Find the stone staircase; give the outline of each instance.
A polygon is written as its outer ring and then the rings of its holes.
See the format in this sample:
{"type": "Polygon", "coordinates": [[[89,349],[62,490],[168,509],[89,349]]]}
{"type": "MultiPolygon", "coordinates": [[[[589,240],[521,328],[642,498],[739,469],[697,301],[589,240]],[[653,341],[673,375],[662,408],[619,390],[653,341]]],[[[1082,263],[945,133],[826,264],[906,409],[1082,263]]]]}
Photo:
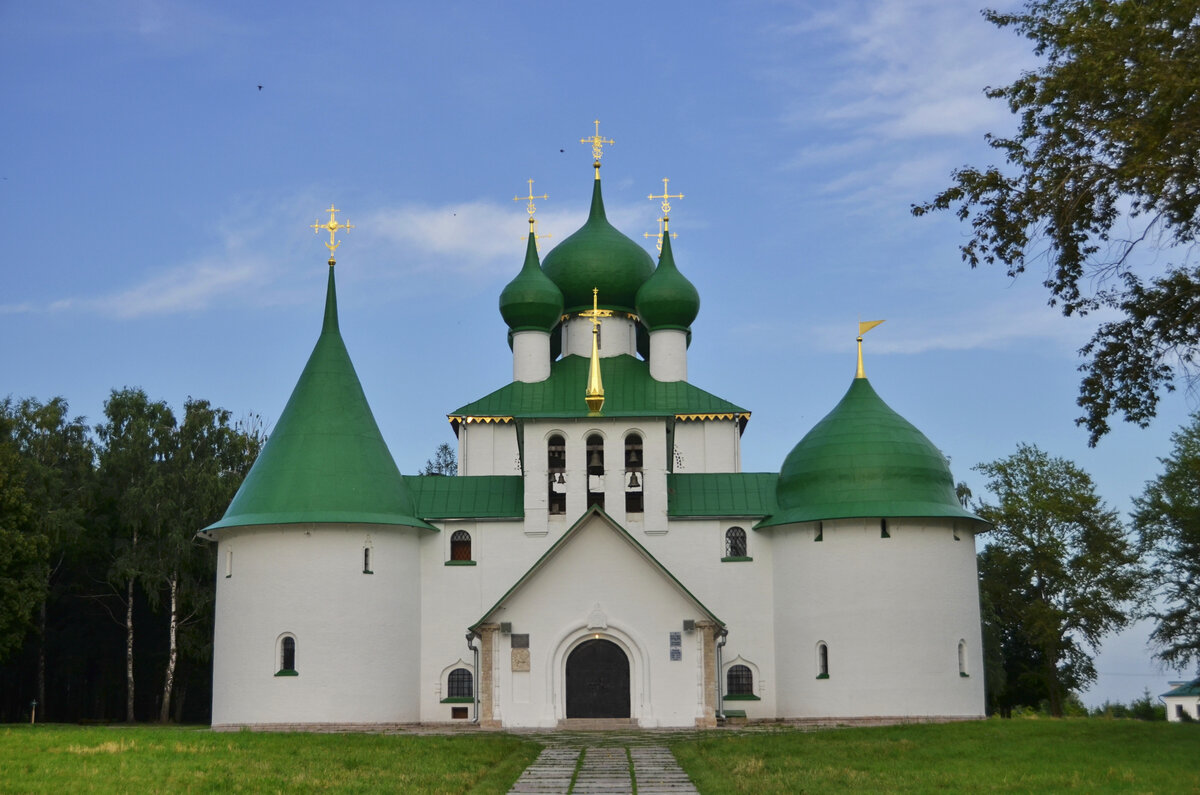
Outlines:
{"type": "Polygon", "coordinates": [[[617,731],[635,729],[639,726],[632,718],[568,718],[559,720],[557,727],[559,730],[580,731],[617,731]]]}

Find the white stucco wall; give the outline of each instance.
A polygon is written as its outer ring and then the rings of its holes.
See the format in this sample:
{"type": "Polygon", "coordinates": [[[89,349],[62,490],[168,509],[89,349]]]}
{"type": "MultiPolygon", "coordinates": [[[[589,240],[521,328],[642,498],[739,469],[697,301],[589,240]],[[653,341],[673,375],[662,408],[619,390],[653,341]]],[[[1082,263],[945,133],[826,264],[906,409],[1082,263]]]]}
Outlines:
{"type": "Polygon", "coordinates": [[[420,653],[420,535],[430,533],[414,528],[355,525],[282,525],[220,530],[215,616],[213,725],[328,722],[410,722],[418,720],[417,689],[420,653]],[[280,668],[279,639],[285,633],[296,637],[296,676],[274,676],[280,668]],[[363,574],[363,545],[372,547],[372,574],[363,574]]]}
{"type": "Polygon", "coordinates": [[[1163,698],[1166,708],[1167,720],[1171,722],[1179,722],[1183,720],[1179,715],[1180,710],[1195,720],[1200,720],[1200,697],[1192,695],[1190,696],[1169,696],[1163,698]]]}
{"type": "Polygon", "coordinates": [[[495,422],[472,422],[459,427],[458,446],[459,475],[516,475],[521,473],[515,426],[512,422],[505,423],[495,422]]]}
{"type": "MultiPolygon", "coordinates": [[[[599,355],[603,358],[621,355],[636,356],[636,323],[626,315],[618,314],[612,317],[601,318],[601,326],[599,355]]],[[[592,324],[590,319],[577,317],[571,318],[562,325],[562,355],[574,355],[590,358],[592,343],[592,324]]]]}
{"type": "Polygon", "coordinates": [[[521,382],[539,382],[548,379],[551,369],[550,346],[550,333],[540,331],[520,331],[513,334],[513,380],[521,382]]]}
{"type": "Polygon", "coordinates": [[[656,380],[664,382],[687,381],[687,332],[674,329],[663,329],[650,333],[650,374],[656,380]]]}
{"type": "Polygon", "coordinates": [[[688,420],[676,422],[674,435],[675,455],[673,472],[741,472],[739,430],[737,420],[688,420]]]}

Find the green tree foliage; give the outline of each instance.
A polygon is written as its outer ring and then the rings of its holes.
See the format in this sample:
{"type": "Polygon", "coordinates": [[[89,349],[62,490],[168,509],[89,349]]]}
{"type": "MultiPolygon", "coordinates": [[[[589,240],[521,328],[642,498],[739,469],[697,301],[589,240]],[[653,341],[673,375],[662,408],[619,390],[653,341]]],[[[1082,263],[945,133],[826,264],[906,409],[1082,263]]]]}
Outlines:
{"type": "Polygon", "coordinates": [[[448,443],[441,443],[436,450],[433,458],[427,460],[420,474],[425,475],[435,475],[456,476],[458,472],[455,450],[448,443]]]}
{"type": "Polygon", "coordinates": [[[1133,522],[1143,546],[1153,557],[1153,579],[1157,597],[1147,612],[1157,623],[1151,637],[1160,659],[1180,670],[1190,663],[1200,665],[1200,414],[1195,414],[1191,422],[1172,435],[1173,449],[1168,457],[1161,460],[1164,472],[1148,483],[1142,495],[1134,501],[1133,522]]]}
{"type": "Polygon", "coordinates": [[[986,89],[987,96],[1005,102],[1019,123],[1011,137],[988,135],[988,144],[1004,156],[1006,166],[964,167],[952,173],[953,184],[930,201],[913,207],[914,215],[950,208],[973,228],[960,252],[969,265],[1000,264],[1015,278],[1031,260],[1046,259],[1050,301],[1067,315],[1114,308],[1119,318],[1102,324],[1081,352],[1083,379],[1078,400],[1092,445],[1109,430],[1108,419],[1117,414],[1144,427],[1155,414],[1160,391],[1173,389],[1178,374],[1194,378],[1191,366],[1200,350],[1200,268],[1186,260],[1200,233],[1200,4],[1196,0],[1029,0],[1021,13],[983,12],[988,21],[1028,38],[1045,64],[1007,86],[986,89]],[[1180,252],[1181,260],[1169,263],[1170,252],[1180,252]]]}
{"type": "Polygon", "coordinates": [[[1033,445],[1020,445],[1015,454],[975,468],[988,478],[987,488],[996,498],[996,503],[979,502],[975,513],[995,526],[980,560],[981,590],[1000,639],[1010,705],[1043,693],[1054,716],[1063,716],[1068,692],[1082,688],[1096,678],[1092,657],[1104,636],[1127,625],[1140,598],[1144,577],[1136,553],[1117,514],[1097,496],[1092,479],[1072,462],[1050,456],[1033,445]]]}
{"type": "Polygon", "coordinates": [[[0,662],[21,645],[31,625],[34,612],[44,597],[48,565],[48,539],[38,531],[35,508],[26,487],[26,470],[17,444],[15,410],[7,398],[0,406],[0,662]]]}

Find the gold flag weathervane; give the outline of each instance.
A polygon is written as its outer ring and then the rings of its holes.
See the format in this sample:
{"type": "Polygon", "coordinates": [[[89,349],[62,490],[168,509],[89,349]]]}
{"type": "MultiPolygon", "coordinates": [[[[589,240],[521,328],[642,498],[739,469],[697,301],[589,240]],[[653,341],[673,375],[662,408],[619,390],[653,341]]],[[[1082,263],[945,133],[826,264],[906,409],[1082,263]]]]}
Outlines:
{"type": "Polygon", "coordinates": [[[593,136],[579,139],[581,144],[591,144],[594,161],[595,175],[595,179],[599,180],[599,171],[604,145],[614,145],[615,141],[602,137],[599,133],[599,120],[594,120],[595,132],[593,136]]]}
{"type": "Polygon", "coordinates": [[[319,220],[312,225],[315,234],[319,234],[321,230],[327,230],[330,235],[330,241],[325,244],[330,252],[330,257],[329,262],[330,266],[335,264],[334,254],[336,249],[341,244],[336,241],[336,233],[341,230],[349,230],[355,228],[352,224],[346,223],[339,223],[336,219],[336,214],[338,211],[332,203],[328,211],[331,214],[328,223],[322,224],[319,220]]]}
{"type": "Polygon", "coordinates": [[[862,349],[863,335],[870,330],[886,321],[884,320],[877,320],[873,321],[859,321],[859,331],[857,339],[857,364],[856,379],[865,379],[865,373],[863,364],[862,349]]]}
{"type": "Polygon", "coordinates": [[[599,339],[600,317],[611,316],[611,310],[599,310],[598,305],[598,288],[593,287],[593,310],[581,312],[580,316],[590,319],[593,327],[592,347],[588,380],[585,392],[585,401],[589,409],[589,415],[599,415],[605,400],[599,361],[599,339]]]}
{"type": "MultiPolygon", "coordinates": [[[[536,227],[537,221],[534,215],[536,211],[536,207],[534,203],[535,199],[548,200],[548,194],[544,194],[540,196],[536,196],[532,194],[532,189],[533,179],[528,179],[528,194],[526,197],[514,196],[512,201],[527,201],[527,212],[529,217],[530,230],[533,234],[536,247],[537,241],[543,238],[552,238],[551,234],[541,235],[536,234],[536,227]]],[[[524,236],[521,240],[525,240],[524,236]]]]}

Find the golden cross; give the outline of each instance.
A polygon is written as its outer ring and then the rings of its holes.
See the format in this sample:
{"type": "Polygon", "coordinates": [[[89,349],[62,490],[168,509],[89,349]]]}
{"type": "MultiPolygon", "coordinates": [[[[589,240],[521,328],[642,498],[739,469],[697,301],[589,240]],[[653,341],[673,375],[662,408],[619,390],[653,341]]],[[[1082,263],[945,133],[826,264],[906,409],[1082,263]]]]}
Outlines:
{"type": "Polygon", "coordinates": [[[603,145],[614,145],[615,142],[611,139],[603,138],[599,133],[599,120],[594,120],[595,132],[593,136],[580,139],[580,143],[587,144],[591,144],[595,166],[599,166],[603,151],[603,145]]]}
{"type": "MultiPolygon", "coordinates": [[[[531,232],[533,233],[535,244],[535,248],[540,248],[537,243],[541,239],[547,239],[552,238],[552,234],[540,235],[536,233],[536,229],[537,219],[532,217],[529,220],[531,232]]],[[[523,237],[519,240],[526,241],[527,237],[523,237]]]]}
{"type": "Polygon", "coordinates": [[[514,196],[512,200],[517,201],[528,200],[527,211],[530,217],[531,223],[533,222],[533,216],[536,210],[534,203],[534,199],[540,199],[544,200],[548,199],[548,194],[544,194],[540,196],[536,196],[532,194],[532,189],[533,179],[528,179],[528,185],[529,195],[525,197],[514,196]]]}
{"type": "Polygon", "coordinates": [[[684,198],[683,194],[671,195],[668,191],[669,178],[663,178],[664,188],[664,194],[660,195],[648,194],[648,200],[662,199],[661,206],[663,214],[664,229],[668,229],[670,209],[671,210],[669,199],[680,199],[684,198]]]}
{"type": "Polygon", "coordinates": [[[581,317],[590,319],[593,326],[594,331],[599,327],[600,323],[599,318],[606,317],[610,317],[614,314],[612,310],[602,310],[598,309],[598,288],[593,288],[593,308],[590,310],[586,310],[579,313],[580,318],[581,317]]]}
{"type": "Polygon", "coordinates": [[[656,248],[661,254],[662,248],[662,236],[664,232],[669,235],[672,239],[677,239],[679,233],[673,232],[667,232],[664,228],[664,218],[659,218],[658,221],[659,231],[657,234],[653,233],[644,233],[643,237],[648,239],[653,237],[656,241],[656,248]]]}
{"type": "Polygon", "coordinates": [[[315,234],[319,234],[322,229],[327,230],[330,235],[330,241],[324,245],[330,250],[330,259],[332,263],[335,250],[341,245],[336,241],[335,236],[338,230],[349,230],[355,228],[352,224],[347,223],[343,224],[336,221],[336,214],[338,211],[332,203],[328,211],[330,215],[329,223],[321,224],[319,220],[312,225],[315,234]]]}

